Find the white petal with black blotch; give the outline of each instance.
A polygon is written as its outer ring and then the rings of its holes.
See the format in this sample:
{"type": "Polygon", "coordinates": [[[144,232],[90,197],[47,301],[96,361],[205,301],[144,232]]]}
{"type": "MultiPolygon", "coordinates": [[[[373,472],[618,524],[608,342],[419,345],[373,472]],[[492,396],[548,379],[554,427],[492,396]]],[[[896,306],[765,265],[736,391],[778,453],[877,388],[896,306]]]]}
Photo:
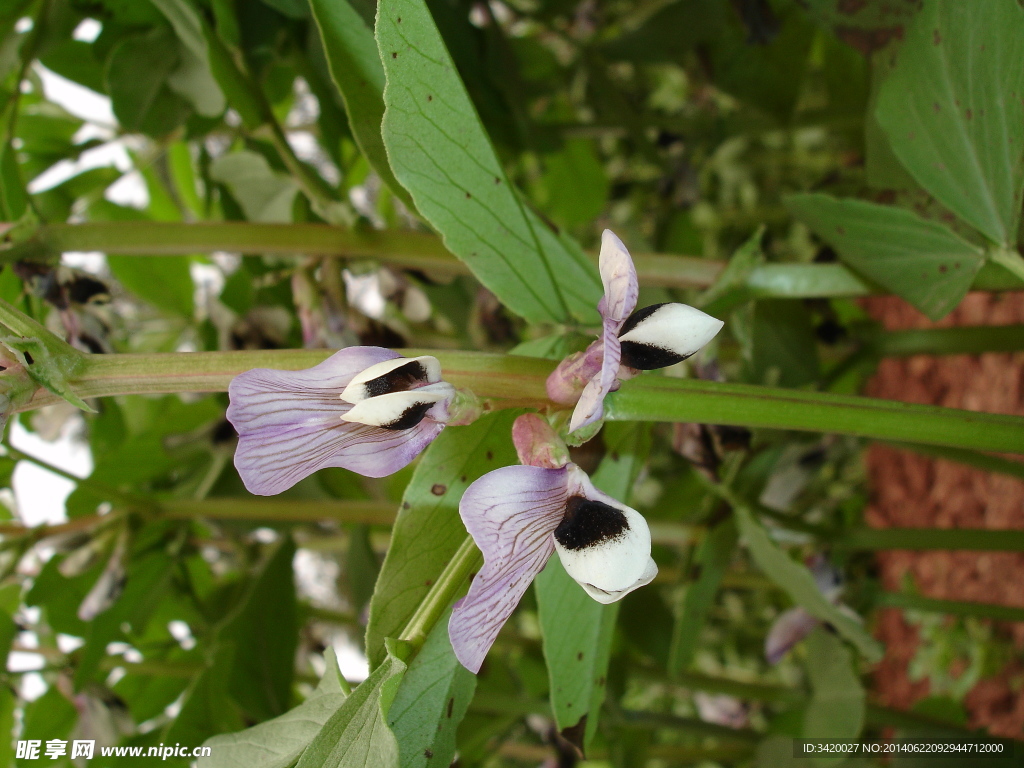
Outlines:
{"type": "Polygon", "coordinates": [[[668,366],[691,356],[708,343],[723,328],[723,322],[691,306],[677,303],[667,303],[645,308],[630,318],[624,325],[619,340],[622,345],[622,362],[627,366],[644,370],[668,366]]]}
{"type": "Polygon", "coordinates": [[[651,539],[648,525],[641,514],[596,489],[584,472],[574,465],[569,465],[569,493],[565,515],[554,531],[554,546],[567,573],[600,603],[611,603],[652,580],[657,573],[657,568],[651,557],[651,539]]]}
{"type": "Polygon", "coordinates": [[[468,594],[455,605],[449,623],[449,634],[456,657],[468,669],[476,673],[504,623],[512,613],[536,575],[543,569],[554,548],[552,533],[563,517],[568,491],[568,468],[550,469],[525,466],[515,466],[493,470],[470,485],[460,503],[460,514],[469,532],[484,555],[484,566],[472,581],[468,594]]]}
{"type": "Polygon", "coordinates": [[[379,395],[362,400],[352,406],[350,410],[340,416],[345,421],[393,430],[409,429],[419,424],[424,417],[430,415],[435,406],[452,398],[455,393],[454,387],[444,381],[411,390],[379,395]]]}
{"type": "Polygon", "coordinates": [[[631,257],[620,239],[609,230],[604,230],[602,237],[602,245],[599,260],[599,267],[604,287],[604,295],[598,305],[602,318],[602,330],[601,345],[603,352],[601,370],[587,383],[571,417],[569,431],[573,432],[595,422],[603,416],[603,400],[615,385],[620,363],[620,342],[617,334],[636,305],[638,294],[638,280],[631,257]]]}
{"type": "Polygon", "coordinates": [[[377,347],[351,347],[340,351],[313,368],[297,371],[254,369],[239,375],[229,385],[230,404],[226,414],[240,436],[233,461],[247,489],[258,496],[279,494],[322,467],[341,467],[371,477],[381,477],[394,473],[408,464],[440,433],[445,425],[426,419],[412,429],[398,431],[345,422],[340,418],[353,407],[339,398],[340,393],[357,374],[375,364],[398,358],[393,351],[377,347]]]}
{"type": "Polygon", "coordinates": [[[358,373],[341,393],[341,399],[349,403],[356,404],[368,398],[410,389],[427,384],[432,384],[442,381],[440,362],[430,355],[413,358],[405,358],[399,357],[376,364],[358,373]]]}

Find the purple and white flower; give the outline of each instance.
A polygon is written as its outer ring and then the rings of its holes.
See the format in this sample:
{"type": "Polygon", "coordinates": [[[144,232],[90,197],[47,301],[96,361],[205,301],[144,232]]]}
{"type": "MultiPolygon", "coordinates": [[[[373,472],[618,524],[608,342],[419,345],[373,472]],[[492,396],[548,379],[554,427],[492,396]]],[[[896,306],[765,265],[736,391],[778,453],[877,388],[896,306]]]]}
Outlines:
{"type": "Polygon", "coordinates": [[[647,523],[641,514],[596,489],[586,474],[573,463],[558,467],[516,466],[497,469],[481,477],[468,488],[460,502],[460,515],[484,557],[484,566],[473,580],[468,594],[455,605],[449,623],[449,635],[457,658],[469,671],[478,672],[491,645],[535,577],[543,569],[552,553],[556,551],[567,573],[594,599],[604,604],[615,602],[630,592],[653,581],[658,569],[651,555],[651,538],[647,523]]]}
{"type": "MultiPolygon", "coordinates": [[[[797,606],[781,612],[772,624],[766,637],[764,650],[766,661],[771,664],[776,664],[798,643],[807,637],[816,628],[822,624],[820,620],[810,614],[803,607],[797,606]]],[[[814,578],[818,589],[826,599],[852,618],[857,621],[861,620],[859,616],[847,606],[840,604],[843,588],[842,574],[821,555],[811,557],[807,564],[814,578]]]]}
{"type": "Polygon", "coordinates": [[[381,347],[360,346],[343,349],[313,368],[297,371],[254,369],[236,376],[229,385],[230,404],[226,414],[240,436],[234,461],[245,486],[252,494],[269,495],[280,493],[321,468],[340,467],[371,477],[382,477],[398,471],[410,463],[449,424],[456,389],[442,380],[439,361],[432,357],[405,358],[381,347]]]}
{"type": "Polygon", "coordinates": [[[638,280],[631,257],[620,239],[609,230],[604,230],[598,263],[605,294],[597,305],[603,321],[602,336],[585,351],[566,358],[547,380],[547,394],[553,401],[565,404],[577,404],[569,424],[570,433],[597,421],[603,416],[603,402],[606,395],[618,388],[619,382],[636,375],[641,371],[667,367],[690,357],[711,340],[723,326],[723,322],[693,307],[679,303],[655,304],[634,312],[638,296],[638,280]]]}

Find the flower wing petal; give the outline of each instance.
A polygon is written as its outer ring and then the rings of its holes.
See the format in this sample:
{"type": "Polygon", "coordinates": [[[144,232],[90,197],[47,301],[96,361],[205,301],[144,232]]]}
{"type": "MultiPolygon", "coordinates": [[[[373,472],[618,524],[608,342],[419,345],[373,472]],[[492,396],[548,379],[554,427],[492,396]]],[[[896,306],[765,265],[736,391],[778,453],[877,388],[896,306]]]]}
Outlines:
{"type": "Polygon", "coordinates": [[[492,471],[473,483],[464,494],[460,506],[460,514],[469,532],[484,555],[484,566],[473,580],[468,594],[455,605],[449,623],[449,635],[457,658],[468,669],[476,673],[504,623],[512,613],[535,576],[543,569],[553,550],[552,532],[562,519],[567,496],[567,470],[516,466],[492,471]]]}

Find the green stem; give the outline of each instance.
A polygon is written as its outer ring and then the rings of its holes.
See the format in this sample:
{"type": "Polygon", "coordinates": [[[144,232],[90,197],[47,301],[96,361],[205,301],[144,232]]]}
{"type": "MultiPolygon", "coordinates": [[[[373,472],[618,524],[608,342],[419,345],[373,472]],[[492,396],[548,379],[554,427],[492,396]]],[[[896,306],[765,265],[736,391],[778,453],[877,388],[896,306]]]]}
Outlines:
{"type": "Polygon", "coordinates": [[[1006,325],[925,329],[916,329],[881,333],[871,344],[871,348],[878,356],[892,356],[978,354],[988,352],[1015,352],[1024,350],[1024,325],[1006,325]]]}
{"type": "Polygon", "coordinates": [[[983,413],[855,396],[654,376],[646,376],[626,382],[605,401],[606,419],[622,421],[659,421],[692,422],[846,434],[876,439],[895,440],[1006,453],[1024,453],[1024,417],[983,413]]]}
{"type": "MultiPolygon", "coordinates": [[[[173,255],[220,251],[301,256],[316,254],[327,256],[375,258],[397,266],[456,274],[469,274],[468,268],[445,249],[439,239],[432,235],[398,230],[366,231],[316,224],[293,224],[126,222],[92,222],[80,224],[53,224],[40,227],[32,239],[0,253],[0,261],[7,262],[27,258],[54,258],[64,251],[100,251],[110,254],[142,256],[173,255]]],[[[747,279],[747,288],[755,298],[859,297],[877,293],[879,288],[869,285],[841,264],[769,264],[753,269],[747,279]]],[[[641,285],[654,287],[705,288],[713,284],[725,266],[725,262],[667,254],[633,254],[641,285]]],[[[979,273],[972,287],[976,290],[1020,290],[1024,282],[996,264],[987,264],[979,273]]]]}
{"type": "Polygon", "coordinates": [[[318,522],[326,520],[374,525],[391,525],[394,521],[396,513],[395,505],[386,502],[366,501],[341,501],[289,499],[213,498],[199,501],[188,499],[171,499],[159,501],[161,515],[179,519],[204,518],[220,520],[295,523],[318,522]]]}
{"type": "Polygon", "coordinates": [[[986,551],[1024,551],[1024,530],[1008,529],[975,529],[893,528],[877,529],[863,528],[846,531],[832,541],[834,547],[851,550],[931,550],[936,549],[986,551]]]}
{"type": "Polygon", "coordinates": [[[1024,259],[1019,252],[1013,249],[1000,248],[989,250],[989,256],[992,262],[1001,266],[1010,273],[1019,279],[1024,279],[1024,259]]]}
{"type": "Polygon", "coordinates": [[[914,452],[928,457],[946,460],[967,465],[984,471],[1012,476],[1024,480],[1024,463],[978,452],[953,448],[894,442],[893,447],[914,452]]]}
{"type": "MultiPolygon", "coordinates": [[[[881,440],[896,440],[992,452],[1024,453],[1024,418],[854,396],[646,375],[626,382],[606,400],[607,419],[622,421],[694,422],[846,434],[881,440]]],[[[129,394],[225,391],[232,377],[257,366],[291,370],[310,367],[324,360],[329,350],[262,350],[250,351],[88,356],[71,383],[77,395],[83,398],[129,394]]],[[[498,407],[553,407],[546,397],[545,380],[555,365],[550,361],[506,355],[459,351],[403,350],[406,355],[432,354],[439,359],[447,381],[472,390],[482,399],[498,401],[498,407]]],[[[60,401],[54,394],[41,391],[18,410],[28,410],[60,401]]]]}
{"type": "Polygon", "coordinates": [[[427,636],[452,602],[472,572],[478,569],[482,563],[482,555],[470,536],[467,536],[422,601],[399,636],[399,640],[408,642],[417,650],[425,641],[427,636]]]}
{"type": "Polygon", "coordinates": [[[144,508],[153,509],[158,505],[152,500],[126,493],[89,478],[81,478],[40,458],[15,448],[5,441],[2,445],[4,451],[8,457],[16,461],[26,461],[54,474],[70,481],[83,488],[90,490],[98,496],[107,501],[120,503],[130,508],[144,508]]]}
{"type": "Polygon", "coordinates": [[[959,616],[1018,622],[1024,621],[1024,608],[993,604],[930,598],[912,594],[891,592],[882,592],[876,599],[875,606],[908,610],[942,613],[959,616]]]}

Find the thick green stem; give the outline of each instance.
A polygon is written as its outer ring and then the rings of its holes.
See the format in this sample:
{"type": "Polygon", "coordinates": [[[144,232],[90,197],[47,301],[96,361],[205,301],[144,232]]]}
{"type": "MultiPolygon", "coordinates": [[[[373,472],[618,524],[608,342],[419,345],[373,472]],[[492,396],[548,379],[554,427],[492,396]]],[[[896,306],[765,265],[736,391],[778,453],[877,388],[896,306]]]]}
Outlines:
{"type": "Polygon", "coordinates": [[[399,639],[408,642],[416,649],[422,646],[426,638],[437,622],[444,614],[448,606],[460,591],[472,572],[478,569],[482,563],[482,555],[471,537],[467,536],[420,604],[400,635],[399,639]]]}
{"type": "Polygon", "coordinates": [[[883,440],[897,440],[994,452],[1024,453],[1024,417],[983,413],[863,397],[655,376],[646,376],[626,382],[606,400],[606,418],[622,421],[660,421],[693,422],[847,434],[883,440]]]}
{"type": "Polygon", "coordinates": [[[876,598],[875,607],[883,607],[941,613],[959,616],[1018,622],[1024,621],[1024,608],[994,604],[929,598],[912,594],[891,592],[883,592],[876,598]]]}
{"type": "MultiPolygon", "coordinates": [[[[875,439],[896,440],[992,452],[1024,453],[1024,417],[982,413],[854,396],[646,375],[626,382],[606,400],[606,418],[622,421],[694,422],[846,434],[875,439]]],[[[233,377],[256,366],[290,370],[312,367],[331,353],[324,350],[247,351],[88,356],[71,384],[80,398],[129,394],[224,391],[233,377]]],[[[554,407],[546,398],[545,379],[555,365],[549,361],[505,355],[458,351],[402,350],[409,356],[432,354],[439,359],[446,379],[456,386],[471,389],[479,397],[499,407],[554,407]]],[[[57,395],[41,391],[19,410],[28,410],[59,401],[57,395]]]]}
{"type": "Polygon", "coordinates": [[[855,550],[890,550],[894,549],[917,550],[947,549],[952,550],[995,551],[1024,551],[1024,530],[1006,529],[973,529],[893,528],[877,529],[863,528],[845,532],[832,541],[833,547],[855,550]]]}
{"type": "MultiPolygon", "coordinates": [[[[41,227],[32,239],[0,253],[2,262],[28,258],[53,258],[65,251],[96,251],[124,255],[176,255],[215,251],[374,258],[397,266],[457,274],[468,274],[468,268],[447,251],[437,237],[417,232],[356,230],[317,224],[297,224],[118,222],[92,222],[80,224],[54,224],[41,227]]],[[[766,264],[751,271],[746,286],[755,298],[857,297],[878,293],[877,289],[840,264],[766,264]]],[[[682,288],[712,286],[722,270],[725,262],[667,254],[634,254],[634,259],[641,285],[682,288]]],[[[1024,281],[996,264],[985,264],[972,286],[977,290],[1018,290],[1024,288],[1024,281]]]]}

